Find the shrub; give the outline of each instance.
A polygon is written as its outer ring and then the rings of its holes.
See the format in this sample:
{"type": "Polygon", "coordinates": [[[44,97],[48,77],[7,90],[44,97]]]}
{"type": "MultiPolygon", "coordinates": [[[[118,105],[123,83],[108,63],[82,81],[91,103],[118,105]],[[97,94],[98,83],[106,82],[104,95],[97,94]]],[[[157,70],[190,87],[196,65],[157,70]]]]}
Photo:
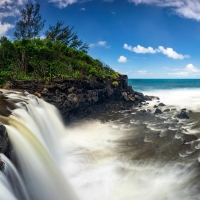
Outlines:
{"type": "Polygon", "coordinates": [[[112,84],[112,86],[117,87],[119,86],[119,83],[117,81],[113,81],[112,84]]]}

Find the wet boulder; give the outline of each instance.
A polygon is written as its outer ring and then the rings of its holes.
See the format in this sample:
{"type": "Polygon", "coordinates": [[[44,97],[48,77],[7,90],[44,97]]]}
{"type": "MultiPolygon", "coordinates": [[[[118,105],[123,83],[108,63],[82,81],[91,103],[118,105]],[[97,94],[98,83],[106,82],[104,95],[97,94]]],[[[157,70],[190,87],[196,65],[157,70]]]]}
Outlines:
{"type": "Polygon", "coordinates": [[[3,171],[4,169],[4,162],[0,160],[0,171],[3,171]]]}
{"type": "Polygon", "coordinates": [[[169,112],[170,110],[171,109],[166,109],[162,112],[169,112]]]}
{"type": "Polygon", "coordinates": [[[122,95],[126,101],[130,101],[129,100],[128,96],[126,92],[123,92],[122,95]]]}
{"type": "Polygon", "coordinates": [[[184,143],[192,141],[197,140],[197,137],[193,135],[185,134],[184,133],[182,138],[183,142],[184,143]]]}
{"type": "Polygon", "coordinates": [[[10,147],[9,143],[9,140],[7,132],[5,126],[1,125],[0,126],[0,152],[5,154],[5,155],[9,156],[9,145],[10,147]]]}
{"type": "Polygon", "coordinates": [[[180,110],[182,111],[177,115],[175,116],[178,117],[180,119],[189,119],[189,117],[185,111],[184,110],[180,110]]]}
{"type": "Polygon", "coordinates": [[[162,111],[161,110],[157,108],[154,113],[155,114],[162,114],[162,111]]]}
{"type": "Polygon", "coordinates": [[[181,111],[186,111],[186,108],[182,108],[184,109],[181,109],[181,111]]]}
{"type": "Polygon", "coordinates": [[[165,104],[161,103],[159,103],[158,106],[165,106],[165,104]]]}

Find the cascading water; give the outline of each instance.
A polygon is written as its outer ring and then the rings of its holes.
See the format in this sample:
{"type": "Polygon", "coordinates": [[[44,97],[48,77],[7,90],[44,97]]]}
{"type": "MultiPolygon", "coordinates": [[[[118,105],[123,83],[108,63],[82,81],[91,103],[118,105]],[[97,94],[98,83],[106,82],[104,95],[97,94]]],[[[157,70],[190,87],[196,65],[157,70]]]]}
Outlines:
{"type": "MultiPolygon", "coordinates": [[[[19,93],[11,93],[4,90],[4,94],[16,104],[16,108],[9,117],[1,117],[1,122],[5,125],[12,143],[16,160],[17,170],[14,166],[4,155],[0,155],[5,165],[3,173],[0,171],[0,200],[72,200],[76,199],[85,200],[127,200],[131,199],[146,200],[155,200],[200,199],[200,186],[199,182],[200,178],[198,157],[200,143],[199,139],[185,143],[183,141],[184,134],[194,134],[199,138],[199,129],[200,125],[196,122],[198,118],[199,114],[191,113],[189,121],[185,120],[176,120],[175,115],[179,112],[176,110],[172,110],[161,115],[157,116],[146,114],[140,110],[141,108],[119,111],[113,111],[97,116],[91,120],[77,122],[64,127],[62,120],[56,108],[32,95],[23,95],[19,93]]],[[[191,100],[195,101],[193,105],[197,106],[196,98],[192,98],[182,106],[191,108],[191,100]]],[[[152,109],[152,105],[145,105],[142,109],[152,109]]],[[[168,103],[170,108],[173,108],[173,104],[168,103]]],[[[177,91],[176,96],[180,96],[177,91]]]]}
{"type": "MultiPolygon", "coordinates": [[[[9,98],[14,100],[17,98],[28,103],[17,103],[18,108],[14,110],[12,114],[8,117],[1,117],[2,122],[4,123],[8,132],[10,140],[13,146],[15,154],[17,158],[17,162],[21,177],[16,173],[20,180],[24,181],[23,187],[14,190],[14,195],[18,192],[15,199],[23,199],[27,200],[32,199],[43,200],[47,199],[52,200],[58,199],[62,200],[66,199],[73,200],[77,199],[72,189],[67,182],[58,166],[59,160],[62,156],[61,148],[59,148],[59,138],[58,136],[63,134],[64,128],[58,116],[54,119],[53,118],[52,111],[56,115],[55,108],[38,99],[34,96],[30,95],[26,97],[21,96],[17,96],[13,94],[8,94],[9,98]],[[24,197],[20,196],[24,193],[24,197]]],[[[6,164],[6,172],[11,173],[16,170],[13,166],[9,168],[7,166],[11,166],[7,159],[4,156],[2,159],[6,164]]],[[[12,180],[10,186],[14,186],[18,185],[16,181],[12,180]]]]}

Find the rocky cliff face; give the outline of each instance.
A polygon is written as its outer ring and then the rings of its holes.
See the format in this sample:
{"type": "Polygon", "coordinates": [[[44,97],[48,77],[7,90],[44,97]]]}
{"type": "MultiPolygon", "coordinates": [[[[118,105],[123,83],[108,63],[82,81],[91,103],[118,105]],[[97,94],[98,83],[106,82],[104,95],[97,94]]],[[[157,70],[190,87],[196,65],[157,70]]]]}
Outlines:
{"type": "MultiPolygon", "coordinates": [[[[10,151],[11,147],[10,145],[8,136],[5,126],[1,125],[0,126],[0,152],[3,153],[8,157],[10,157],[10,151]]],[[[1,160],[0,162],[0,171],[2,167],[2,165],[1,160]]]]}
{"type": "Polygon", "coordinates": [[[83,117],[96,110],[100,109],[100,104],[104,104],[104,106],[109,107],[112,101],[117,102],[119,101],[130,102],[135,105],[137,105],[144,101],[148,98],[142,94],[134,91],[131,86],[128,86],[128,80],[126,74],[115,80],[101,80],[97,78],[93,79],[87,79],[77,80],[71,79],[65,80],[55,79],[47,84],[44,82],[34,80],[20,81],[14,81],[12,84],[12,89],[25,90],[32,94],[36,94],[37,96],[54,105],[60,110],[63,116],[66,121],[79,117],[83,117]]]}

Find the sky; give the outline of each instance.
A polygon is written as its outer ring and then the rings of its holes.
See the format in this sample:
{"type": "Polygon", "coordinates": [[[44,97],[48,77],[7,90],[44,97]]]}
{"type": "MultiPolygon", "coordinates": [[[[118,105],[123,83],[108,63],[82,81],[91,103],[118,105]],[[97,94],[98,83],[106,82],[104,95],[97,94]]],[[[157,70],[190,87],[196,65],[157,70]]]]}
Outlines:
{"type": "Polygon", "coordinates": [[[200,78],[200,0],[36,0],[0,0],[0,36],[8,36],[12,41],[15,28],[15,23],[20,19],[20,11],[26,3],[32,2],[36,2],[40,4],[40,13],[42,17],[46,21],[44,29],[40,32],[40,36],[44,37],[44,32],[48,29],[49,25],[55,25],[58,20],[64,21],[66,26],[74,27],[74,30],[83,41],[89,44],[89,49],[88,54],[94,58],[99,59],[115,70],[123,74],[127,74],[129,78],[200,78]]]}

